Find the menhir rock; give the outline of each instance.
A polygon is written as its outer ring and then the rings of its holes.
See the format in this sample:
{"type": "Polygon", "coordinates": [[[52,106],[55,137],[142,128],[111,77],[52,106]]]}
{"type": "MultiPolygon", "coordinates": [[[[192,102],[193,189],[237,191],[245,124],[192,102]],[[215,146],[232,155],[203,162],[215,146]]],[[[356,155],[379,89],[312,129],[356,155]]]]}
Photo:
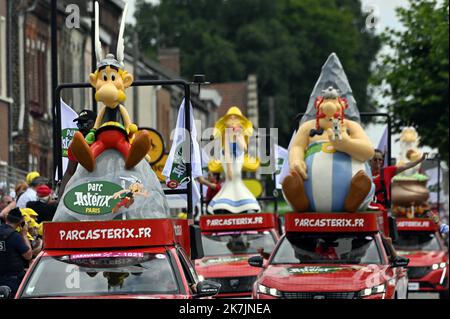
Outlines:
{"type": "Polygon", "coordinates": [[[67,185],[63,197],[60,201],[53,221],[91,221],[121,219],[142,219],[165,218],[169,217],[169,207],[164,193],[156,175],[147,162],[143,160],[131,170],[125,170],[124,165],[124,160],[121,154],[114,150],[107,150],[98,157],[95,170],[91,173],[79,165],[75,173],[67,185]]]}

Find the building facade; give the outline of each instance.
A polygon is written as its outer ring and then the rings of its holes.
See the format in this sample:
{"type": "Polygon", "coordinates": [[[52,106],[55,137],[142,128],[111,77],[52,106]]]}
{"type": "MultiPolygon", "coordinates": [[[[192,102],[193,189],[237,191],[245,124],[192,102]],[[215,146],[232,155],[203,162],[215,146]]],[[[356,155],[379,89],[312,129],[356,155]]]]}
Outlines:
{"type": "Polygon", "coordinates": [[[9,83],[10,64],[8,63],[9,53],[9,39],[8,32],[9,34],[8,23],[8,8],[10,0],[6,1],[0,1],[0,145],[3,145],[0,149],[0,162],[8,163],[10,160],[9,156],[10,140],[10,129],[9,125],[10,109],[12,104],[11,91],[9,83]]]}
{"type": "MultiPolygon", "coordinates": [[[[9,161],[11,166],[24,171],[38,170],[43,176],[52,178],[54,174],[53,155],[52,87],[51,28],[51,0],[10,0],[0,2],[0,143],[0,161],[9,161]],[[10,139],[11,151],[2,145],[7,145],[10,139]],[[8,20],[11,24],[10,29],[6,28],[8,20]]],[[[91,32],[93,1],[77,0],[58,0],[58,83],[86,83],[92,70],[92,43],[91,32]],[[71,13],[67,5],[76,5],[79,9],[79,26],[70,28],[67,22],[71,13]]],[[[184,94],[182,87],[133,87],[127,90],[127,99],[125,103],[132,119],[141,127],[155,128],[162,134],[169,150],[171,131],[175,126],[178,110],[184,94]]],[[[164,80],[179,79],[179,51],[173,49],[161,63],[141,57],[136,61],[130,53],[136,52],[131,45],[125,51],[125,64],[128,71],[134,75],[136,80],[143,79],[157,79],[164,80]]],[[[124,2],[120,0],[100,0],[100,37],[104,53],[115,53],[119,28],[124,2]]],[[[62,91],[61,98],[77,112],[83,109],[93,109],[93,89],[71,89],[62,91]]],[[[192,98],[195,117],[204,123],[211,122],[216,116],[218,104],[211,100],[202,101],[193,89],[192,98]]]]}
{"type": "MultiPolygon", "coordinates": [[[[11,47],[12,85],[12,95],[14,102],[12,106],[12,117],[9,130],[12,131],[12,151],[13,165],[17,168],[27,171],[35,170],[48,177],[53,177],[53,140],[51,68],[51,8],[50,0],[17,0],[13,2],[11,13],[11,38],[8,43],[11,47]]],[[[57,21],[58,37],[58,83],[71,83],[86,82],[92,66],[91,59],[91,43],[90,30],[92,7],[89,2],[78,0],[64,1],[58,1],[58,17],[57,21]],[[80,25],[75,27],[69,27],[67,23],[69,12],[65,12],[68,4],[76,4],[80,10],[80,25]]],[[[101,39],[105,50],[109,50],[112,43],[116,41],[118,33],[118,23],[122,14],[123,2],[104,0],[100,1],[101,9],[101,39]]],[[[91,95],[91,90],[63,90],[62,98],[77,111],[86,108],[92,108],[91,95]]]]}

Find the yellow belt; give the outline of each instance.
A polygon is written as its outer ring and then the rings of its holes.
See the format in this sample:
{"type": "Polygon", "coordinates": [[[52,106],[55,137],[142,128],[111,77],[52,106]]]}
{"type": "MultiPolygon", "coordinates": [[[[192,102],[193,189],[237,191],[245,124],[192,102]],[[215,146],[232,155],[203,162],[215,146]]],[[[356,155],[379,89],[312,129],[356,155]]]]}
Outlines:
{"type": "Polygon", "coordinates": [[[108,126],[111,126],[120,128],[126,132],[128,135],[129,133],[130,132],[126,129],[125,128],[121,123],[112,121],[108,121],[110,122],[106,122],[102,124],[100,128],[108,126]]]}

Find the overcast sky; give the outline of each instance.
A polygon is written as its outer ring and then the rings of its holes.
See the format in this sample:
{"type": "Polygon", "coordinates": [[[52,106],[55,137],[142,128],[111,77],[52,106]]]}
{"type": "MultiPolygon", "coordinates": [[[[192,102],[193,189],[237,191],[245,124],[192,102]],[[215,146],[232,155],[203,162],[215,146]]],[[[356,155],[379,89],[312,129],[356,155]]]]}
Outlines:
{"type": "Polygon", "coordinates": [[[378,24],[376,28],[377,32],[383,31],[387,27],[398,29],[400,29],[401,25],[398,20],[396,16],[395,8],[400,7],[408,7],[408,0],[361,0],[363,11],[367,8],[369,9],[373,7],[375,8],[378,16],[378,24]]]}

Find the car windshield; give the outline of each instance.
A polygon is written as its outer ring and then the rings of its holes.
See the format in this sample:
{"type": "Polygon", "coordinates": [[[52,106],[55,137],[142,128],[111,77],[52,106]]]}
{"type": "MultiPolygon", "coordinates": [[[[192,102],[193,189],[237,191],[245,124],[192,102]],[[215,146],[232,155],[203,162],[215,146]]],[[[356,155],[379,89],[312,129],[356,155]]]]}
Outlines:
{"type": "Polygon", "coordinates": [[[167,255],[162,253],[158,254],[148,253],[121,253],[103,252],[101,253],[66,255],[55,257],[44,257],[40,259],[38,264],[22,292],[22,298],[87,296],[106,295],[166,294],[175,294],[180,292],[174,273],[167,255]]]}
{"type": "Polygon", "coordinates": [[[376,239],[372,235],[366,234],[306,234],[289,234],[285,237],[277,250],[271,264],[321,264],[325,263],[348,264],[381,264],[382,262],[376,239]]]}
{"type": "Polygon", "coordinates": [[[236,254],[256,254],[258,249],[263,248],[265,253],[271,253],[275,246],[275,240],[270,231],[265,231],[261,232],[255,231],[246,231],[244,232],[228,232],[208,234],[202,234],[202,240],[205,256],[235,255],[236,254]]]}
{"type": "Polygon", "coordinates": [[[436,251],[441,250],[439,242],[435,234],[430,232],[399,232],[398,238],[395,244],[396,249],[400,251],[436,251]]]}

